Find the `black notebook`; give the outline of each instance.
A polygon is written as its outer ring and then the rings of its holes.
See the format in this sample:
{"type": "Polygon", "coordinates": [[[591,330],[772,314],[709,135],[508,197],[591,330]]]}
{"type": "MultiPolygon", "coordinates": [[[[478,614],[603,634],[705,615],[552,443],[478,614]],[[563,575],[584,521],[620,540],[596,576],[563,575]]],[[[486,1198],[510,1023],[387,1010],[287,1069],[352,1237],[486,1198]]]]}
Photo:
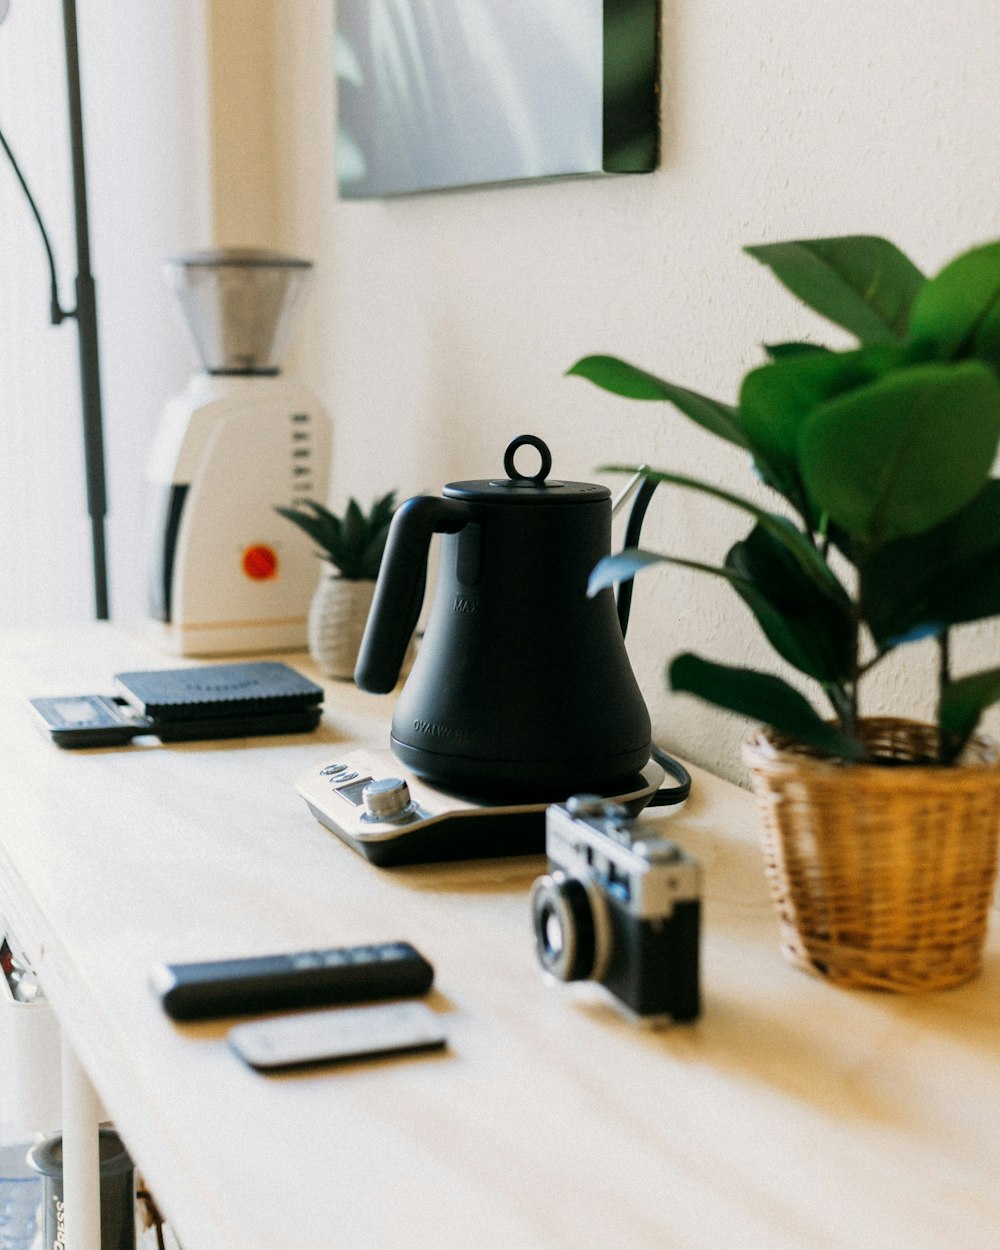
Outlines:
{"type": "Polygon", "coordinates": [[[154,723],[205,721],[254,717],[302,711],[323,703],[323,689],[282,662],[259,661],[186,668],[119,673],[115,675],[118,692],[154,723]]]}

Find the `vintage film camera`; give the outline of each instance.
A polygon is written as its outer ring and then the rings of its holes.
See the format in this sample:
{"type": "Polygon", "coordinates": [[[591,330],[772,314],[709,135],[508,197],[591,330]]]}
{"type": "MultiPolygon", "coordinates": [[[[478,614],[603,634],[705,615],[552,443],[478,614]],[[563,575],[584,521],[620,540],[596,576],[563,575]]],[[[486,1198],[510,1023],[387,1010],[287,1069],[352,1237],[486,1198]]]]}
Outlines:
{"type": "Polygon", "coordinates": [[[599,981],[628,1013],[647,1022],[662,1019],[687,1022],[699,1016],[700,865],[677,845],[632,819],[624,808],[603,798],[583,795],[546,809],[546,847],[551,871],[532,885],[531,905],[538,956],[543,969],[561,981],[599,981]]]}

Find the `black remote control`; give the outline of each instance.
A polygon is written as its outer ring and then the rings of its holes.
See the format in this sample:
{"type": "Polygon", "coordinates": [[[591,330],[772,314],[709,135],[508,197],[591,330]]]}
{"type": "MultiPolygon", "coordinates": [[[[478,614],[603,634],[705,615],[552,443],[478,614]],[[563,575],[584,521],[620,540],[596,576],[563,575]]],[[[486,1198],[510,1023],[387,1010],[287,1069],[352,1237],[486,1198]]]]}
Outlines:
{"type": "Polygon", "coordinates": [[[435,977],[432,965],[408,942],[393,942],[269,956],[195,963],[163,964],[152,969],[151,984],[168,1015],[177,1020],[202,1019],[235,1014],[257,1014],[285,1008],[331,1005],[421,995],[428,991],[435,977]]]}

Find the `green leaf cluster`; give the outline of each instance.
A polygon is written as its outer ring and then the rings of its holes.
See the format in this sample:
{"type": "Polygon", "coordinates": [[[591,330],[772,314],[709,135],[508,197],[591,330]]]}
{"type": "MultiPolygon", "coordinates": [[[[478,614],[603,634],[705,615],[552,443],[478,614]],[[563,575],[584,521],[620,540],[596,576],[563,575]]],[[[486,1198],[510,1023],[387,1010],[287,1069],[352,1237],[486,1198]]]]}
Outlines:
{"type": "Polygon", "coordinates": [[[1000,437],[1000,241],[966,251],[929,279],[892,242],[873,236],[849,236],[746,247],[797,299],[854,337],[845,351],[801,341],[767,345],[765,362],[745,375],[734,406],[668,382],[612,356],[586,356],[569,370],[615,394],[636,400],[669,402],[704,429],[750,454],[755,474],[789,505],[776,513],[703,481],[643,468],[648,478],[704,492],[747,513],[753,526],[717,567],[647,551],[631,550],[601,561],[590,580],[594,592],[661,560],[686,565],[725,579],[745,603],[776,653],[817,685],[826,706],[820,708],[778,676],[720,665],[693,655],[678,656],[669,668],[672,686],[753,718],[825,753],[847,759],[865,758],[857,727],[861,680],[895,648],[928,636],[937,640],[938,718],[941,763],[954,763],[987,707],[1000,699],[1000,668],[954,679],[949,665],[951,628],[1000,614],[1000,480],[991,476],[1000,437]],[[835,571],[834,550],[850,565],[849,587],[835,571]]]}
{"type": "Polygon", "coordinates": [[[275,511],[298,526],[317,544],[320,557],[332,565],[344,579],[357,581],[374,580],[378,574],[396,502],[396,491],[376,499],[367,514],[354,498],[350,499],[343,517],[339,517],[316,500],[304,499],[300,507],[276,507],[275,511]]]}

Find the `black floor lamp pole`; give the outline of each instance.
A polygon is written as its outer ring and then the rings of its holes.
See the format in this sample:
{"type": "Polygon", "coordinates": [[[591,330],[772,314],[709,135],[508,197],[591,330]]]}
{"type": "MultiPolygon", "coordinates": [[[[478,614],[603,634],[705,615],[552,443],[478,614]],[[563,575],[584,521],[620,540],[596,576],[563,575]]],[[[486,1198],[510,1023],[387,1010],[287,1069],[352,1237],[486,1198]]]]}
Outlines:
{"type": "MultiPolygon", "coordinates": [[[[87,506],[91,522],[95,600],[95,615],[100,621],[109,617],[105,539],[106,495],[96,295],[95,283],[91,273],[77,28],[75,0],[63,0],[65,51],[77,253],[76,306],[70,310],[61,306],[54,254],[41,214],[7,139],[0,129],[0,146],[18,180],[37,225],[46,254],[50,283],[50,319],[55,326],[67,319],[76,319],[78,332],[80,388],[83,424],[87,506]]],[[[9,0],[0,0],[0,24],[8,16],[9,0]]]]}
{"type": "Polygon", "coordinates": [[[63,0],[66,63],[77,255],[76,308],[71,314],[77,322],[87,502],[92,534],[95,611],[98,620],[107,620],[109,615],[105,534],[105,519],[107,508],[95,281],[90,269],[90,253],[76,11],[76,0],[63,0]]]}

